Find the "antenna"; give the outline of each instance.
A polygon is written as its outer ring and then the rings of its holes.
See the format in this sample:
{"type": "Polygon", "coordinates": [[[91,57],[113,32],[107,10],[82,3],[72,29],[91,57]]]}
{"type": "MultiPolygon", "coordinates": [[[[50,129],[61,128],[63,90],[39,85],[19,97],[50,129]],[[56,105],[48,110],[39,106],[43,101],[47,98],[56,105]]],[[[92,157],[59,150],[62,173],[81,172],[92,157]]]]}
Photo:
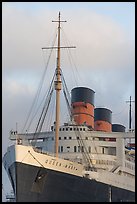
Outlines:
{"type": "Polygon", "coordinates": [[[136,102],[132,100],[131,101],[131,97],[130,95],[130,100],[125,102],[130,103],[129,106],[129,131],[131,131],[131,102],[136,102]]]}

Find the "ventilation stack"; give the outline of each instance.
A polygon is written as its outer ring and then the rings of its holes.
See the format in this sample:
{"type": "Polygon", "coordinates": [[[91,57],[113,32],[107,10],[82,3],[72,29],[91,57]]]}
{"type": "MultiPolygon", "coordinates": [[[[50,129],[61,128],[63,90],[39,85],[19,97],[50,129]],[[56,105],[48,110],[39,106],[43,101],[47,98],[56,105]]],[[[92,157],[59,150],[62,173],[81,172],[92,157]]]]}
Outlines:
{"type": "Polygon", "coordinates": [[[112,111],[108,109],[104,108],[95,108],[94,111],[94,129],[97,131],[111,132],[112,130],[112,126],[111,122],[112,118],[112,111]]]}
{"type": "Polygon", "coordinates": [[[71,92],[71,98],[72,112],[72,116],[77,125],[82,125],[84,124],[94,129],[94,93],[96,93],[92,90],[88,88],[84,87],[75,87],[77,88],[73,88],[71,92]]]}
{"type": "Polygon", "coordinates": [[[125,132],[125,126],[124,126],[120,124],[112,124],[112,132],[125,132]]]}

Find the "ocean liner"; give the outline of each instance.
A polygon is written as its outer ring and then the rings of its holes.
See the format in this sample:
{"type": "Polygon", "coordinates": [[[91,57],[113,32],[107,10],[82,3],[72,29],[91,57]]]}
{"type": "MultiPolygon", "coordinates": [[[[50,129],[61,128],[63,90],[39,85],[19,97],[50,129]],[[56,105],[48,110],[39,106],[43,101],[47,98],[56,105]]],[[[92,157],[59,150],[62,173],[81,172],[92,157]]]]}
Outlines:
{"type": "Polygon", "coordinates": [[[95,108],[94,101],[94,91],[86,87],[74,87],[71,91],[71,97],[69,98],[64,90],[66,86],[60,66],[60,52],[61,48],[66,48],[60,46],[60,24],[65,21],[60,20],[60,13],[57,21],[58,25],[58,43],[57,47],[50,47],[57,49],[57,66],[42,112],[34,133],[30,132],[20,133],[13,131],[10,132],[10,138],[13,142],[13,145],[9,146],[3,158],[3,164],[6,170],[13,188],[16,202],[135,202],[135,132],[131,130],[126,132],[124,126],[120,124],[112,124],[112,111],[106,108],[95,108]],[[50,130],[46,131],[41,131],[54,89],[56,92],[56,112],[55,121],[52,125],[50,130]],[[60,125],[60,93],[62,86],[70,115],[70,119],[62,125],[60,125]]]}

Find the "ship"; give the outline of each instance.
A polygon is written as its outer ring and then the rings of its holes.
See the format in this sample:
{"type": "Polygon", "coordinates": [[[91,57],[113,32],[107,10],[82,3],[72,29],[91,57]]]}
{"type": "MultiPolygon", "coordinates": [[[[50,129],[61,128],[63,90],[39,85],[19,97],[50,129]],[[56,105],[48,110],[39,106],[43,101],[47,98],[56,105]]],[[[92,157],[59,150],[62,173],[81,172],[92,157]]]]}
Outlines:
{"type": "Polygon", "coordinates": [[[10,139],[14,143],[8,147],[6,152],[3,157],[3,164],[11,182],[14,193],[15,202],[135,202],[135,130],[125,131],[125,126],[118,123],[112,124],[112,110],[102,107],[95,107],[94,100],[95,91],[87,87],[82,86],[78,87],[74,87],[71,91],[71,95],[70,99],[64,94],[68,106],[68,110],[70,114],[70,119],[66,122],[60,125],[60,91],[66,86],[60,66],[60,53],[62,46],[60,46],[60,34],[61,22],[67,22],[61,20],[59,11],[58,20],[54,21],[58,23],[58,43],[57,47],[52,47],[57,50],[57,65],[55,72],[47,97],[45,104],[34,132],[19,133],[15,130],[10,131],[10,139]],[[47,110],[49,106],[51,97],[54,89],[56,93],[56,101],[55,122],[51,125],[51,129],[47,131],[41,131],[46,117],[47,110]]]}

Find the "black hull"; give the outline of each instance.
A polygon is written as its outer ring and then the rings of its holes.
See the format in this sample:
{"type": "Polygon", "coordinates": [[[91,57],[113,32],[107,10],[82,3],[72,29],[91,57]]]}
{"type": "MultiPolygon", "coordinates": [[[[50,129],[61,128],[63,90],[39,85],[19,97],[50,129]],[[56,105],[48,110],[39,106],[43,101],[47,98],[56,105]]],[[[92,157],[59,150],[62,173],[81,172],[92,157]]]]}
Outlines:
{"type": "MultiPolygon", "coordinates": [[[[16,183],[13,184],[16,185],[15,195],[16,197],[16,202],[110,202],[110,189],[109,185],[98,182],[94,180],[91,180],[87,178],[83,178],[51,170],[34,166],[28,165],[21,163],[16,163],[10,167],[10,171],[12,175],[16,172],[16,183]]],[[[114,187],[111,187],[111,202],[135,202],[135,193],[127,190],[114,187]]]]}

